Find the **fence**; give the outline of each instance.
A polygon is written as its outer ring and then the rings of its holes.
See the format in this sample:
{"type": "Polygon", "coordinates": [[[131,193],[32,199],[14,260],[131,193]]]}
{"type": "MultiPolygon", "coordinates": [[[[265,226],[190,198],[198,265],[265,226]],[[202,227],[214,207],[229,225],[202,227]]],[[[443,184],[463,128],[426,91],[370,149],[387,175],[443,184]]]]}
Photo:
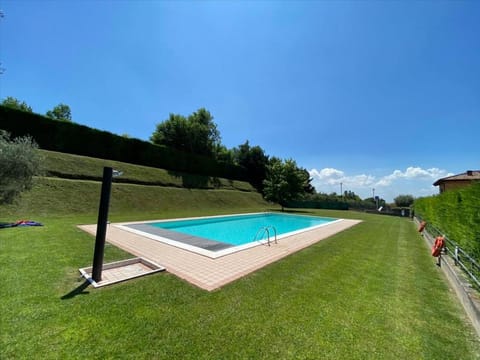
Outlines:
{"type": "MultiPolygon", "coordinates": [[[[444,249],[444,254],[449,255],[454,261],[455,265],[460,267],[468,277],[473,286],[480,290],[480,266],[475,259],[474,259],[466,252],[455,242],[446,236],[444,236],[446,245],[444,249]]],[[[432,236],[434,238],[441,235],[444,235],[441,231],[432,225],[427,223],[426,229],[432,236]]],[[[417,216],[418,221],[422,221],[422,219],[417,216]]]]}

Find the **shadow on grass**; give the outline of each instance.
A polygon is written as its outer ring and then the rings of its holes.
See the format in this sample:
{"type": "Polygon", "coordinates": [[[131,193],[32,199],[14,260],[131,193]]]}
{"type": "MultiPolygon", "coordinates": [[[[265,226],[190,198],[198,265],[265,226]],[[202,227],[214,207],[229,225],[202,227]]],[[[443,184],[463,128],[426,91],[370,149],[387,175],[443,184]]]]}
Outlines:
{"type": "Polygon", "coordinates": [[[213,187],[219,187],[220,183],[218,179],[207,177],[209,176],[195,175],[174,171],[168,171],[168,174],[176,178],[182,178],[182,187],[190,189],[194,188],[195,189],[207,189],[211,187],[210,180],[214,183],[213,187]]]}
{"type": "Polygon", "coordinates": [[[71,299],[78,295],[86,295],[90,293],[88,291],[84,291],[90,284],[86,279],[82,284],[70,292],[66,294],[61,297],[62,300],[66,300],[71,299]]]}

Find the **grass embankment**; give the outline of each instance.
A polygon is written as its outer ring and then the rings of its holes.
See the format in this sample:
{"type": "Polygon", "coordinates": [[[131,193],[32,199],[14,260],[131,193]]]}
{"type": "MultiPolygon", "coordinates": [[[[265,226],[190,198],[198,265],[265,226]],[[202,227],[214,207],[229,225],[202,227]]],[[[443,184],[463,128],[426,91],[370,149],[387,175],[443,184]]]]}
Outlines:
{"type": "Polygon", "coordinates": [[[136,165],[115,161],[99,159],[88,157],[43,150],[40,151],[45,160],[46,175],[49,176],[81,180],[92,180],[101,181],[103,172],[103,167],[108,166],[122,171],[124,175],[113,179],[113,182],[174,187],[191,188],[214,189],[249,191],[256,191],[248,182],[188,174],[150,167],[136,165]]]}
{"type": "MultiPolygon", "coordinates": [[[[260,194],[255,192],[244,192],[232,190],[208,190],[126,184],[113,183],[112,186],[110,208],[111,219],[122,215],[127,218],[138,217],[151,217],[147,214],[163,217],[171,217],[171,213],[187,213],[196,212],[200,215],[204,213],[228,212],[235,211],[242,212],[251,210],[262,211],[273,206],[264,201],[260,194]]],[[[62,216],[76,214],[94,215],[98,210],[101,186],[100,182],[51,178],[36,178],[32,191],[25,192],[16,204],[0,208],[3,217],[0,221],[11,221],[6,216],[18,218],[62,216]]],[[[90,216],[92,222],[96,221],[95,216],[90,216]]]]}
{"type": "MultiPolygon", "coordinates": [[[[1,213],[10,217],[27,217],[44,223],[45,227],[0,229],[0,264],[2,284],[2,300],[0,304],[0,358],[79,358],[117,358],[250,359],[254,358],[329,359],[479,359],[480,346],[456,299],[448,288],[441,272],[435,265],[424,242],[408,219],[348,212],[316,211],[312,213],[325,216],[362,218],[363,223],[268,266],[215,292],[203,291],[168,273],[145,277],[101,289],[85,288],[77,270],[92,263],[94,238],[76,228],[77,223],[95,223],[100,189],[99,182],[38,178],[33,191],[25,194],[16,206],[0,207],[1,213]]],[[[192,190],[114,183],[110,221],[135,220],[265,210],[267,205],[256,192],[192,190]]],[[[132,256],[107,244],[105,262],[132,256]]]]}
{"type": "MultiPolygon", "coordinates": [[[[172,212],[177,214],[197,212],[199,214],[242,212],[249,211],[263,211],[267,208],[276,207],[265,202],[259,193],[248,183],[239,181],[184,174],[173,174],[165,170],[107,160],[41,150],[45,160],[45,172],[48,177],[39,177],[34,180],[33,191],[25,192],[15,205],[0,207],[1,221],[11,221],[8,217],[22,218],[95,214],[98,210],[102,175],[104,165],[123,170],[123,176],[113,179],[110,209],[111,217],[123,213],[128,220],[137,215],[141,218],[152,216],[171,217],[172,212]]],[[[91,222],[96,220],[95,216],[90,216],[91,222]]]]}

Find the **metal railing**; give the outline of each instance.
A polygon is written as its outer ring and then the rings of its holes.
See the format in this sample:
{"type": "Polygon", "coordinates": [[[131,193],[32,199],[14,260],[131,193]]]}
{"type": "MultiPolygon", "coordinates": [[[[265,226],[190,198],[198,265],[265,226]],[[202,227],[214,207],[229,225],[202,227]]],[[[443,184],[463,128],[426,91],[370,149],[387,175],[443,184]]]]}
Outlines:
{"type": "Polygon", "coordinates": [[[464,251],[464,250],[457,246],[455,246],[453,254],[454,262],[455,260],[455,265],[459,265],[469,276],[480,290],[480,283],[479,279],[480,273],[480,268],[479,264],[464,251]]]}
{"type": "Polygon", "coordinates": [[[253,240],[254,241],[256,241],[258,238],[259,233],[261,232],[261,234],[260,236],[262,240],[266,232],[267,234],[267,243],[269,247],[270,245],[270,229],[272,229],[274,233],[274,240],[276,245],[277,243],[277,232],[275,227],[273,226],[264,226],[259,228],[253,240]]]}
{"type": "MultiPolygon", "coordinates": [[[[454,241],[450,239],[434,226],[427,223],[426,229],[429,234],[434,238],[438,236],[443,235],[445,240],[446,245],[444,249],[444,254],[448,255],[454,260],[454,264],[460,267],[469,278],[473,285],[478,289],[480,289],[480,266],[476,260],[474,259],[463,249],[454,241]]],[[[417,219],[422,220],[419,216],[417,219]]]]}

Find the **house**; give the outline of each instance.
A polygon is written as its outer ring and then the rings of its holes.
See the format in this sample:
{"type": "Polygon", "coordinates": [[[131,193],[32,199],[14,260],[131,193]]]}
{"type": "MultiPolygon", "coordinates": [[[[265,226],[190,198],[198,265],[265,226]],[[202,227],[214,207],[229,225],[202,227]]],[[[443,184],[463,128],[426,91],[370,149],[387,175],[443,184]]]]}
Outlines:
{"type": "Polygon", "coordinates": [[[442,193],[449,190],[461,188],[467,186],[471,184],[475,181],[480,181],[480,170],[468,170],[464,173],[442,178],[433,183],[434,186],[439,186],[440,193],[442,193]]]}

